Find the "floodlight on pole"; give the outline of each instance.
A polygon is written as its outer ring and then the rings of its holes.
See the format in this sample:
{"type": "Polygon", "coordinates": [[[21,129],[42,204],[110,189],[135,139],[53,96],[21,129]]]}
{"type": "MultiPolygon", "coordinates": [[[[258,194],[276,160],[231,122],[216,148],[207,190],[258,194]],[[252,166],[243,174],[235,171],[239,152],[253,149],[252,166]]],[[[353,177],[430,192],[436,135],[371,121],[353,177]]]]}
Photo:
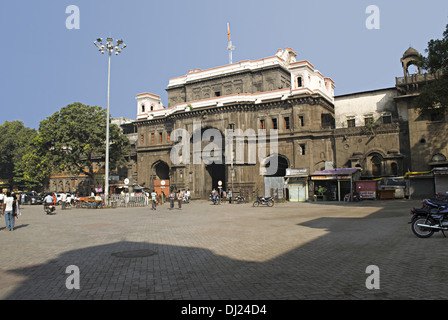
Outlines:
{"type": "Polygon", "coordinates": [[[104,54],[106,49],[108,53],[108,76],[107,99],[107,107],[106,130],[106,145],[105,168],[105,179],[104,196],[105,204],[109,206],[109,128],[110,122],[109,118],[110,110],[110,76],[111,56],[114,51],[117,56],[127,46],[123,42],[123,40],[117,40],[116,46],[113,43],[114,39],[109,37],[105,45],[102,43],[103,39],[99,37],[94,43],[101,53],[104,54]]]}

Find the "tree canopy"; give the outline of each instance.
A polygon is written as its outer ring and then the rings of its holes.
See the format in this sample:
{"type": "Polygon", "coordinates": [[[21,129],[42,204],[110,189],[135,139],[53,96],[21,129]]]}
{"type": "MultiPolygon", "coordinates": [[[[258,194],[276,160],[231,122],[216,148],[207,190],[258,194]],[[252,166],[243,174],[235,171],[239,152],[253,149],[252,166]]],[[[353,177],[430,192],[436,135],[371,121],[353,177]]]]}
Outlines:
{"type": "Polygon", "coordinates": [[[422,114],[436,112],[442,115],[446,114],[448,110],[448,24],[443,34],[443,39],[429,40],[428,46],[425,50],[427,53],[427,57],[423,57],[421,62],[422,68],[433,74],[440,74],[440,77],[424,86],[415,101],[422,114]]]}
{"type": "MultiPolygon", "coordinates": [[[[68,172],[75,175],[86,174],[96,186],[95,175],[95,170],[104,166],[106,147],[106,122],[107,114],[105,109],[97,106],[90,106],[76,102],[65,107],[40,122],[39,132],[33,141],[34,149],[23,158],[27,164],[25,171],[29,176],[33,176],[38,180],[42,181],[52,173],[68,172]]],[[[130,147],[129,141],[116,124],[110,124],[109,133],[109,162],[111,170],[126,163],[125,157],[130,147]]]]}
{"type": "Polygon", "coordinates": [[[22,157],[31,150],[31,142],[38,133],[35,129],[25,127],[24,123],[18,120],[10,122],[6,121],[0,126],[0,178],[6,180],[10,188],[16,185],[23,185],[28,187],[29,183],[24,178],[21,169],[23,165],[23,161],[22,157]]]}

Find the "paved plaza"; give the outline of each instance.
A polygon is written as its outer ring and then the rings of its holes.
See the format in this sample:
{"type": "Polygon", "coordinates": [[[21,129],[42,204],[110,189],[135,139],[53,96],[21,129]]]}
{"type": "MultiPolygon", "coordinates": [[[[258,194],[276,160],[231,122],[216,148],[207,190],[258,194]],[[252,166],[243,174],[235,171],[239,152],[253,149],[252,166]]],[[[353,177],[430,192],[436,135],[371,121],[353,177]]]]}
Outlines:
{"type": "Polygon", "coordinates": [[[55,216],[45,215],[41,206],[23,206],[22,215],[16,223],[16,231],[6,231],[3,216],[0,225],[0,298],[9,300],[34,299],[64,299],[101,300],[118,299],[141,300],[267,300],[410,299],[447,299],[448,257],[448,241],[440,232],[428,239],[419,239],[410,231],[410,208],[421,205],[418,201],[403,200],[367,201],[359,203],[278,203],[272,208],[264,207],[254,208],[251,204],[213,205],[205,200],[183,205],[183,210],[169,210],[167,203],[153,211],[147,207],[100,209],[58,209],[55,216]],[[366,272],[368,266],[377,266],[379,271],[379,288],[368,289],[365,282],[371,274],[366,272]],[[66,287],[74,275],[68,266],[76,266],[79,271],[79,289],[66,287]]]}

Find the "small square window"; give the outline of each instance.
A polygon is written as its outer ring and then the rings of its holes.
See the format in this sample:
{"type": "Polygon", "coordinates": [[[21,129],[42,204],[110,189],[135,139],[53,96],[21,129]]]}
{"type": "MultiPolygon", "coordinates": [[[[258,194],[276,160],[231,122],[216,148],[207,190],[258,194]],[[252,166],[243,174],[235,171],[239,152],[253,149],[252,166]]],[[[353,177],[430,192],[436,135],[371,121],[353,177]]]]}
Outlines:
{"type": "Polygon", "coordinates": [[[356,122],[354,118],[352,119],[348,119],[347,122],[347,127],[349,128],[354,127],[356,126],[356,122]]]}
{"type": "Polygon", "coordinates": [[[386,114],[382,116],[382,122],[383,124],[387,124],[392,123],[392,116],[390,114],[386,114]]]}
{"type": "Polygon", "coordinates": [[[366,126],[368,125],[372,125],[374,122],[374,120],[372,116],[368,116],[370,117],[365,117],[364,120],[366,126]]]}

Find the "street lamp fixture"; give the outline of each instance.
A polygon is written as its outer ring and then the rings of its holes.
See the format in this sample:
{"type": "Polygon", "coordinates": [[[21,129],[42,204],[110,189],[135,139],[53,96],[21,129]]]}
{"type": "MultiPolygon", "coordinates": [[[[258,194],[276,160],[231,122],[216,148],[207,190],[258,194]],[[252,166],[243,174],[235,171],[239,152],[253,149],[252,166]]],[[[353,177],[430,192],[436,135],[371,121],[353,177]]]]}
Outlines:
{"type": "Polygon", "coordinates": [[[113,44],[114,39],[110,37],[106,39],[106,44],[103,44],[103,38],[98,38],[94,43],[101,53],[104,54],[106,50],[109,56],[108,61],[108,77],[107,100],[107,108],[106,131],[106,146],[105,169],[105,185],[104,196],[105,204],[109,206],[109,126],[110,122],[109,118],[110,110],[110,76],[111,56],[115,51],[115,56],[122,52],[122,50],[127,47],[123,42],[123,40],[117,40],[116,45],[113,44]]]}

